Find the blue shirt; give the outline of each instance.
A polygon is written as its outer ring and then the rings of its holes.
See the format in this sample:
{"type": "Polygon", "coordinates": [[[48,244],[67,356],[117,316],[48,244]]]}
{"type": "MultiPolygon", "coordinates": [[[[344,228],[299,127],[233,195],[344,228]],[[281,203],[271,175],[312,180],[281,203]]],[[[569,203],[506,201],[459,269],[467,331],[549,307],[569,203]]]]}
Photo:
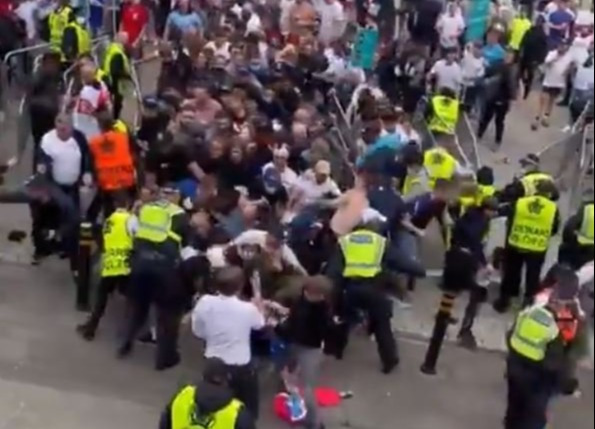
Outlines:
{"type": "Polygon", "coordinates": [[[486,45],[482,50],[483,56],[486,62],[488,67],[497,65],[505,60],[506,54],[506,50],[499,44],[495,44],[493,45],[486,45]]]}
{"type": "Polygon", "coordinates": [[[404,218],[407,211],[407,208],[402,198],[392,187],[386,186],[381,186],[368,189],[367,196],[371,207],[387,218],[387,226],[393,231],[398,228],[401,222],[404,218]]]}
{"type": "Polygon", "coordinates": [[[566,29],[562,30],[551,28],[550,29],[548,37],[548,44],[551,49],[556,48],[563,40],[567,38],[569,34],[570,24],[574,21],[574,17],[569,11],[559,9],[549,15],[548,24],[557,26],[562,25],[566,25],[566,29]]]}
{"type": "Polygon", "coordinates": [[[195,12],[185,14],[175,10],[170,13],[167,19],[167,23],[166,26],[171,28],[172,27],[177,30],[183,33],[186,33],[192,30],[201,30],[203,27],[203,23],[201,17],[195,12]]]}
{"type": "Polygon", "coordinates": [[[444,201],[438,200],[433,197],[432,193],[425,193],[414,198],[407,203],[407,210],[411,217],[411,223],[416,227],[425,230],[428,226],[432,219],[441,220],[443,214],[446,209],[447,205],[444,201]]]}
{"type": "Polygon", "coordinates": [[[357,166],[362,166],[366,160],[366,159],[370,158],[377,153],[384,150],[398,152],[403,145],[405,144],[402,140],[400,134],[396,133],[393,133],[378,137],[375,142],[371,145],[367,147],[364,153],[357,161],[357,166]]]}

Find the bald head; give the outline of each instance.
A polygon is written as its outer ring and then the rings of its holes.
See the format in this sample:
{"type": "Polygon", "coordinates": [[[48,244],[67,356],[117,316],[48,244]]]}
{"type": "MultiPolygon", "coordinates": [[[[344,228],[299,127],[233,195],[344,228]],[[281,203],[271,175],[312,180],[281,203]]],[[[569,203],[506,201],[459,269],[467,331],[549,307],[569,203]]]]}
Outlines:
{"type": "Polygon", "coordinates": [[[128,44],[129,38],[127,33],[125,32],[120,32],[115,36],[114,41],[116,43],[118,43],[124,45],[128,44]]]}

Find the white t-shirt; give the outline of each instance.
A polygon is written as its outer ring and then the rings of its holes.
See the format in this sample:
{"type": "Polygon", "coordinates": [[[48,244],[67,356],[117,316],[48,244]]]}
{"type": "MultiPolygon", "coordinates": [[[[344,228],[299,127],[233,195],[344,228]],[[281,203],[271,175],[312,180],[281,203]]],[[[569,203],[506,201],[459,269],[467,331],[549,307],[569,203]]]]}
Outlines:
{"type": "Polygon", "coordinates": [[[471,52],[465,50],[465,53],[461,63],[461,65],[463,76],[463,80],[465,85],[473,85],[477,84],[478,79],[484,77],[485,73],[485,61],[482,57],[478,58],[471,52]]]}
{"type": "Polygon", "coordinates": [[[337,197],[341,195],[341,191],[335,181],[329,178],[322,184],[317,183],[315,179],[314,174],[311,170],[308,170],[300,177],[296,184],[296,192],[299,192],[301,196],[301,202],[306,205],[314,203],[321,200],[324,197],[329,194],[337,197]]]}
{"type": "MultiPolygon", "coordinates": [[[[298,175],[290,168],[286,167],[280,174],[282,185],[287,189],[285,190],[290,191],[296,183],[298,179],[298,175]]],[[[271,162],[264,166],[262,170],[263,172],[263,176],[268,169],[276,169],[275,165],[271,162]]]]}
{"type": "Polygon", "coordinates": [[[574,89],[580,91],[586,91],[593,90],[595,82],[595,68],[592,64],[589,67],[581,66],[578,68],[577,73],[574,80],[574,89]]]}
{"type": "Polygon", "coordinates": [[[436,88],[450,88],[458,94],[463,82],[463,74],[461,66],[455,62],[449,65],[446,60],[438,60],[435,64],[431,71],[431,74],[436,76],[436,88]]]}
{"type": "Polygon", "coordinates": [[[545,61],[545,72],[543,84],[543,87],[564,89],[566,85],[566,77],[574,60],[572,53],[568,52],[560,57],[558,51],[554,50],[549,53],[545,61]]]}
{"type": "Polygon", "coordinates": [[[443,47],[450,48],[458,46],[458,38],[465,28],[465,22],[461,14],[456,14],[452,16],[447,14],[443,14],[438,21],[436,27],[440,35],[440,42],[443,47]]]}
{"type": "Polygon", "coordinates": [[[230,58],[230,46],[231,46],[230,42],[225,42],[219,47],[217,47],[214,41],[211,41],[205,45],[205,49],[210,49],[214,52],[214,56],[217,57],[225,58],[227,60],[231,59],[230,58]]]}
{"type": "Polygon", "coordinates": [[[109,102],[109,93],[104,84],[101,84],[101,89],[97,89],[90,85],[85,85],[82,89],[77,100],[73,114],[73,119],[75,128],[82,132],[88,140],[100,134],[99,124],[95,116],[97,112],[104,108],[109,102]]]}
{"type": "Polygon", "coordinates": [[[265,322],[264,317],[253,303],[242,301],[236,297],[228,297],[217,295],[206,295],[198,301],[192,313],[192,331],[199,338],[204,339],[206,343],[205,358],[219,358],[228,365],[247,365],[252,360],[251,344],[251,331],[264,328],[265,322]]]}
{"type": "Polygon", "coordinates": [[[253,12],[250,17],[246,24],[246,35],[252,33],[259,33],[261,32],[263,28],[262,26],[262,22],[260,18],[257,14],[253,12]]]}
{"type": "Polygon", "coordinates": [[[28,40],[35,40],[37,37],[37,25],[36,14],[38,7],[37,1],[32,0],[27,0],[19,5],[15,11],[17,16],[24,21],[27,35],[28,40]]]}
{"type": "Polygon", "coordinates": [[[81,151],[78,144],[74,138],[70,138],[64,141],[59,138],[56,131],[52,130],[44,135],[41,141],[41,149],[52,160],[51,167],[51,174],[52,178],[57,184],[65,186],[73,186],[78,180],[81,173],[81,151]]]}
{"type": "Polygon", "coordinates": [[[592,35],[585,37],[577,36],[574,40],[569,50],[575,62],[578,66],[582,66],[589,56],[589,49],[592,44],[594,39],[592,35]]]}
{"type": "Polygon", "coordinates": [[[320,17],[320,26],[318,35],[318,39],[323,43],[327,45],[341,37],[344,31],[345,17],[343,5],[339,1],[334,0],[331,4],[324,0],[318,0],[314,2],[314,6],[320,17]]]}

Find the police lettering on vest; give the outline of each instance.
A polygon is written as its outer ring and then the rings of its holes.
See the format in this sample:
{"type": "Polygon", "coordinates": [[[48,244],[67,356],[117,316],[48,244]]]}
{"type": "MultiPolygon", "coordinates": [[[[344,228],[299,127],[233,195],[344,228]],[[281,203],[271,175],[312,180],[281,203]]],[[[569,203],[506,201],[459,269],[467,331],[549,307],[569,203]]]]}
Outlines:
{"type": "Polygon", "coordinates": [[[134,162],[131,154],[128,134],[115,131],[110,131],[91,139],[89,144],[92,155],[97,176],[97,181],[100,188],[105,191],[110,191],[132,187],[135,183],[135,173],[134,162]]]}
{"type": "Polygon", "coordinates": [[[242,403],[234,399],[230,401],[228,405],[213,414],[205,415],[201,415],[197,413],[195,398],[197,389],[191,386],[187,386],[177,395],[172,404],[171,409],[171,429],[233,429],[236,425],[239,413],[242,407],[242,403]]]}
{"type": "Polygon", "coordinates": [[[432,131],[450,135],[454,135],[459,116],[459,112],[460,104],[458,100],[443,96],[436,96],[432,98],[433,117],[430,121],[429,128],[432,131]]]}
{"type": "Polygon", "coordinates": [[[102,277],[126,276],[130,274],[130,255],[133,245],[133,240],[128,230],[128,223],[131,216],[127,211],[121,210],[116,210],[105,222],[103,233],[104,249],[102,267],[102,277]]]}
{"type": "Polygon", "coordinates": [[[577,240],[580,245],[589,246],[594,246],[594,227],[595,215],[594,204],[590,204],[585,207],[583,214],[583,218],[580,229],[577,234],[577,240]]]}
{"type": "Polygon", "coordinates": [[[524,189],[524,197],[534,196],[537,191],[537,186],[539,182],[545,181],[554,182],[554,179],[550,175],[543,173],[531,173],[520,179],[524,189]]]}
{"type": "Polygon", "coordinates": [[[184,212],[182,209],[174,204],[163,201],[164,202],[158,202],[146,204],[142,206],[139,215],[139,227],[136,233],[136,238],[157,244],[163,243],[170,239],[181,245],[182,238],[172,230],[172,225],[173,217],[184,212]]]}
{"type": "Polygon", "coordinates": [[[510,341],[510,348],[521,356],[526,358],[532,361],[539,362],[543,361],[546,355],[548,345],[557,338],[560,332],[553,314],[545,308],[541,307],[532,307],[519,314],[510,341]]]}
{"type": "Polygon", "coordinates": [[[544,252],[547,250],[552,233],[556,217],[557,209],[556,204],[546,198],[539,196],[522,198],[517,201],[516,206],[515,214],[508,239],[508,244],[518,249],[527,251],[538,252],[544,252]]]}
{"type": "Polygon", "coordinates": [[[457,165],[456,159],[444,148],[439,147],[437,148],[431,149],[425,152],[424,157],[424,165],[429,177],[429,186],[433,189],[437,180],[440,179],[448,180],[452,179],[456,171],[457,165]]]}
{"type": "Polygon", "coordinates": [[[386,243],[386,239],[380,235],[371,231],[359,230],[340,238],[339,242],[344,258],[344,267],[343,276],[347,278],[372,278],[378,275],[382,270],[382,262],[385,250],[386,243]]]}

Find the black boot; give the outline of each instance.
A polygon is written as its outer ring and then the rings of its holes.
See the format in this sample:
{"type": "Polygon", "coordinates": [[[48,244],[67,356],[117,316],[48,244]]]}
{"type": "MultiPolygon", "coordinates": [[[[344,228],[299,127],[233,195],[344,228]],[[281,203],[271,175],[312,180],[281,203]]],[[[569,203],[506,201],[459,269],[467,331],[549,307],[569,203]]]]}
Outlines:
{"type": "Polygon", "coordinates": [[[90,322],[87,322],[87,323],[77,326],[76,330],[79,335],[84,339],[87,341],[92,341],[95,339],[96,331],[96,326],[90,322]]]}
{"type": "Polygon", "coordinates": [[[458,336],[458,344],[462,347],[471,351],[475,351],[479,348],[475,337],[472,331],[461,331],[458,336]]]}

